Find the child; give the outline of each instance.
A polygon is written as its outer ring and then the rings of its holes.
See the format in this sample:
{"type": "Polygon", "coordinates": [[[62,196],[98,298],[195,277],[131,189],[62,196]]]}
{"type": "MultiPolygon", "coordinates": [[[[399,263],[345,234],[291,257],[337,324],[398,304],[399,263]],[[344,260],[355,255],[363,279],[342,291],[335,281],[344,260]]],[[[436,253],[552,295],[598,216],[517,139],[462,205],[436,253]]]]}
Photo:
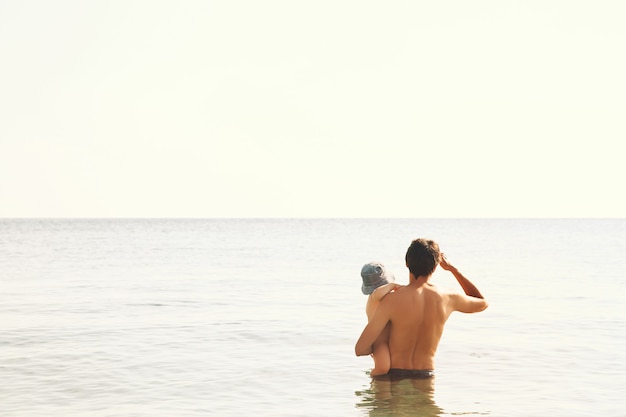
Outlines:
{"type": "MultiPolygon", "coordinates": [[[[383,264],[376,262],[370,262],[363,266],[361,272],[362,282],[362,293],[369,296],[366,305],[366,313],[369,321],[371,319],[382,298],[392,291],[401,286],[395,283],[395,279],[393,275],[385,269],[383,264]]],[[[390,365],[390,353],[388,345],[388,329],[385,329],[378,339],[374,343],[372,351],[372,357],[374,361],[374,367],[371,371],[370,376],[384,375],[389,371],[390,365]]]]}

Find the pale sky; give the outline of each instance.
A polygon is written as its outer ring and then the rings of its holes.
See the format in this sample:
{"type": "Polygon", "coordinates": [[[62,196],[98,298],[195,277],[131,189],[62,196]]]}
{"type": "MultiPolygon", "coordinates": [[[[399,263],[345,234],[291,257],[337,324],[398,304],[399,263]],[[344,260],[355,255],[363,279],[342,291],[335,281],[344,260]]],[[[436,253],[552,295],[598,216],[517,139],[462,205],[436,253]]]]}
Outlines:
{"type": "Polygon", "coordinates": [[[626,217],[624,146],[626,135],[626,2],[620,0],[454,1],[277,0],[170,1],[0,0],[0,217],[626,217]]]}

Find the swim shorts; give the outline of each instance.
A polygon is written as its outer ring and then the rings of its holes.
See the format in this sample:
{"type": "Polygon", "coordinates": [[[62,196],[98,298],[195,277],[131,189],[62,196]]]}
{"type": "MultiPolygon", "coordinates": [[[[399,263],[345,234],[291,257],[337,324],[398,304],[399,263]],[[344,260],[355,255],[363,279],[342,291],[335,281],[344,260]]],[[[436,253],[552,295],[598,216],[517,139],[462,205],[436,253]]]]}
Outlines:
{"type": "Polygon", "coordinates": [[[419,370],[403,369],[391,368],[387,374],[381,375],[381,377],[400,378],[405,378],[426,379],[431,378],[435,376],[434,370],[419,370]]]}

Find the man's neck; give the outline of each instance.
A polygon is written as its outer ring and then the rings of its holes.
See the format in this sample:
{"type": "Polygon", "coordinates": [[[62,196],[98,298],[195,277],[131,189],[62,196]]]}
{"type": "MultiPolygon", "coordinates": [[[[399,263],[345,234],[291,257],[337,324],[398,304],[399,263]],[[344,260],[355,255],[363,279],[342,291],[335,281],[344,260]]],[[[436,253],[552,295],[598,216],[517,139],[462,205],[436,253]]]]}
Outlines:
{"type": "Polygon", "coordinates": [[[410,273],[409,285],[417,287],[421,287],[423,285],[427,283],[431,276],[432,275],[423,275],[416,277],[415,277],[413,273],[410,273]]]}

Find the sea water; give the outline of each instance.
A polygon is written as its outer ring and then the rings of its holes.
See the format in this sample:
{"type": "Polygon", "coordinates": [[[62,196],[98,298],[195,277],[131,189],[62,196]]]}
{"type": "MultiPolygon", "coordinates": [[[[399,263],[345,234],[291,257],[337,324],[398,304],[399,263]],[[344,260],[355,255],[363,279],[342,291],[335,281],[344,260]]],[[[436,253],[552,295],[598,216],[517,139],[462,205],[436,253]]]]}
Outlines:
{"type": "MultiPolygon", "coordinates": [[[[0,219],[0,416],[25,416],[434,416],[482,415],[491,416],[626,416],[626,392],[626,219],[23,219],[0,219]],[[426,381],[372,381],[367,374],[372,365],[371,357],[355,357],[353,347],[366,321],[359,274],[362,264],[375,260],[386,264],[401,285],[409,282],[403,256],[412,239],[419,237],[435,238],[452,263],[478,287],[491,304],[485,312],[469,315],[454,313],[449,320],[437,354],[435,379],[426,381]]],[[[461,291],[451,274],[438,268],[431,282],[461,291]]]]}

